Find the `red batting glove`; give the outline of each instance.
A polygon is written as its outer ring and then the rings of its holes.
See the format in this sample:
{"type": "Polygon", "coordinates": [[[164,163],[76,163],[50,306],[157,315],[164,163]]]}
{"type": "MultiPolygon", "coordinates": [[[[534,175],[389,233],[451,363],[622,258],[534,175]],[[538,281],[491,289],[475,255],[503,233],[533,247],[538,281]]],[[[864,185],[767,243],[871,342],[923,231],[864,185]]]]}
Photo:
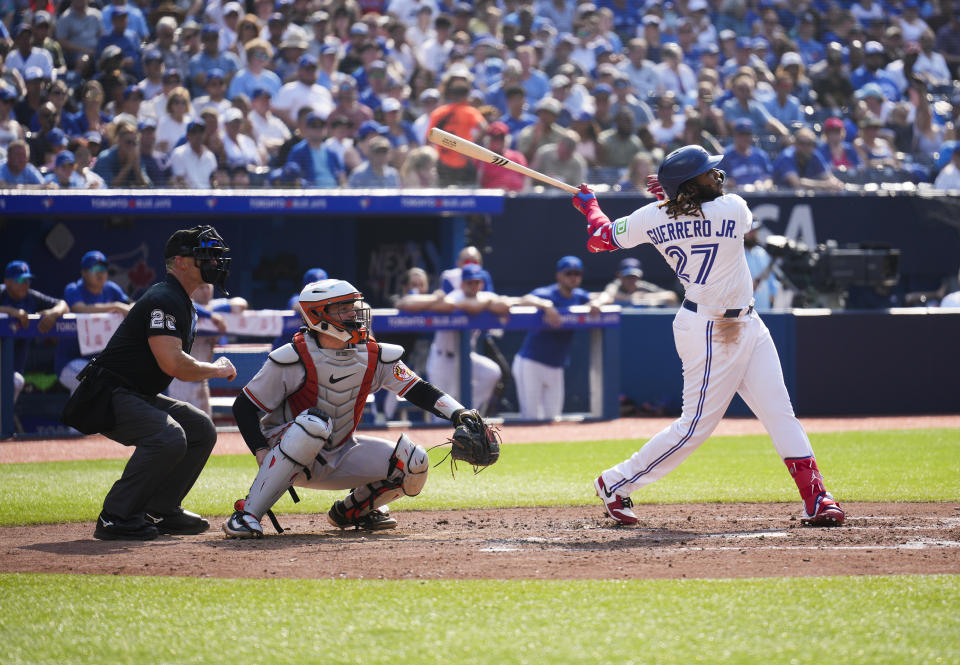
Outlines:
{"type": "Polygon", "coordinates": [[[667,198],[663,188],[656,175],[647,175],[647,192],[654,196],[657,200],[662,201],[667,198]]]}
{"type": "Polygon", "coordinates": [[[596,197],[591,188],[585,184],[580,184],[580,192],[574,195],[572,201],[575,208],[583,214],[587,215],[590,208],[597,205],[596,197]]]}

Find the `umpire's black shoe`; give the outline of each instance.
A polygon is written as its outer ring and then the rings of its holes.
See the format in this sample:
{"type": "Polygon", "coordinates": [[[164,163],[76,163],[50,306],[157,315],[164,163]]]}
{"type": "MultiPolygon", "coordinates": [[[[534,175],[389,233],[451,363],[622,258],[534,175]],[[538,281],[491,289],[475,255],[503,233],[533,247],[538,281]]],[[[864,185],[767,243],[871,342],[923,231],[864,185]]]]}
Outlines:
{"type": "Polygon", "coordinates": [[[132,523],[120,521],[107,515],[102,514],[98,517],[94,533],[94,537],[101,540],[137,540],[144,541],[156,539],[160,533],[157,527],[146,522],[132,523]]]}
{"type": "Polygon", "coordinates": [[[168,514],[145,513],[146,520],[158,529],[160,533],[174,535],[193,535],[201,533],[209,529],[209,522],[199,515],[181,508],[176,512],[168,514]]]}

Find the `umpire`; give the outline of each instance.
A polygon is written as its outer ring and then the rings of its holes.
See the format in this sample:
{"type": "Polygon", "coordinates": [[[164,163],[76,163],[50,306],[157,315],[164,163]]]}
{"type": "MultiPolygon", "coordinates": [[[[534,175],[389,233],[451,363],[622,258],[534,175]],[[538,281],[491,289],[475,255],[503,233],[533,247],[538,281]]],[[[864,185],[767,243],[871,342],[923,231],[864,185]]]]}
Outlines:
{"type": "Polygon", "coordinates": [[[154,540],[160,533],[181,535],[202,533],[210,524],[198,515],[183,509],[181,503],[201,472],[215,444],[217,432],[210,418],[195,406],[161,395],[173,378],[192,382],[219,376],[233,381],[237,372],[228,358],[221,357],[212,363],[199,362],[189,355],[195,336],[197,317],[190,295],[202,283],[214,284],[224,291],[231,260],[225,256],[229,249],[211,225],[175,231],[165,245],[167,279],[151,287],[134,305],[101,354],[80,373],[81,384],[65,407],[61,420],[87,434],[98,432],[124,445],[136,447],[121,476],[107,494],[93,536],[103,540],[154,540]]]}

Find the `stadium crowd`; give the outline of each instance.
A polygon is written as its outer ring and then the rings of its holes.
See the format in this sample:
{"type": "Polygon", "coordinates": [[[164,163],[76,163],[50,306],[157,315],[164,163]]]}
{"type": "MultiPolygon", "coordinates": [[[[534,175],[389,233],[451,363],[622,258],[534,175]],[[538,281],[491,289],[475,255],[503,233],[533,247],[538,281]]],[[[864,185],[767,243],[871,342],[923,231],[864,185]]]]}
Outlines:
{"type": "Polygon", "coordinates": [[[63,188],[183,187],[187,188],[484,186],[523,191],[531,181],[503,169],[489,168],[426,142],[427,131],[435,126],[488,145],[492,150],[570,183],[587,182],[642,192],[646,177],[672,148],[692,142],[725,156],[723,166],[735,187],[842,189],[847,183],[926,182],[941,188],[960,188],[960,151],[953,151],[960,96],[960,2],[941,0],[598,0],[594,3],[555,0],[291,0],[107,0],[100,7],[95,0],[0,0],[0,186],[63,188]]]}

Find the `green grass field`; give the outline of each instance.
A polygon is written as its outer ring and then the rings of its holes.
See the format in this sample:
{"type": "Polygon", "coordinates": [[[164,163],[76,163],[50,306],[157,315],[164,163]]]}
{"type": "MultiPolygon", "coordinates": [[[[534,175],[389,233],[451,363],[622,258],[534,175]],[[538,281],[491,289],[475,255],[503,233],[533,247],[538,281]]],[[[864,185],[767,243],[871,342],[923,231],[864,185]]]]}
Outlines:
{"type": "Polygon", "coordinates": [[[842,577],[746,580],[570,581],[412,581],[171,579],[138,577],[17,575],[0,577],[2,661],[7,665],[122,664],[336,664],[389,665],[625,664],[904,665],[960,662],[960,579],[955,576],[842,577]]]}
{"type": "MultiPolygon", "coordinates": [[[[624,459],[641,446],[641,440],[506,445],[500,461],[476,476],[463,464],[453,479],[446,464],[431,469],[428,483],[421,496],[392,504],[395,510],[550,505],[584,505],[595,502],[591,482],[600,471],[624,459]]],[[[960,499],[960,431],[945,429],[834,433],[813,435],[812,442],[829,489],[842,501],[947,501],[960,499]]],[[[753,501],[798,501],[796,489],[767,436],[713,437],[667,478],[633,495],[634,501],[642,503],[753,501]]],[[[0,465],[0,525],[95,520],[106,492],[122,471],[124,460],[87,461],[0,465]]],[[[235,499],[244,496],[257,470],[252,455],[213,456],[187,500],[186,507],[206,515],[228,515],[235,499]]],[[[327,492],[300,491],[302,502],[295,505],[285,496],[277,506],[279,512],[300,513],[326,511],[335,495],[327,492]]],[[[430,454],[438,462],[446,451],[439,449],[430,454]]]]}
{"type": "MultiPolygon", "coordinates": [[[[242,665],[291,663],[526,664],[540,663],[846,665],[960,663],[960,576],[912,576],[707,580],[557,581],[446,581],[258,580],[0,574],[0,664],[181,664],[242,665]]],[[[635,452],[641,441],[507,445],[500,462],[476,477],[463,467],[453,480],[445,465],[433,470],[423,495],[396,503],[397,510],[535,505],[585,505],[595,502],[590,482],[596,473],[635,452]]],[[[952,429],[814,434],[811,439],[830,488],[842,501],[960,501],[960,432],[952,429]]],[[[797,501],[796,489],[766,436],[714,437],[666,479],[634,495],[638,502],[797,501]]],[[[0,525],[94,520],[106,491],[122,470],[123,460],[0,465],[0,525]]],[[[256,468],[251,456],[213,457],[185,505],[209,516],[228,514],[234,499],[244,495],[256,468]]],[[[297,507],[284,498],[279,512],[326,511],[333,494],[305,491],[297,507]]]]}

